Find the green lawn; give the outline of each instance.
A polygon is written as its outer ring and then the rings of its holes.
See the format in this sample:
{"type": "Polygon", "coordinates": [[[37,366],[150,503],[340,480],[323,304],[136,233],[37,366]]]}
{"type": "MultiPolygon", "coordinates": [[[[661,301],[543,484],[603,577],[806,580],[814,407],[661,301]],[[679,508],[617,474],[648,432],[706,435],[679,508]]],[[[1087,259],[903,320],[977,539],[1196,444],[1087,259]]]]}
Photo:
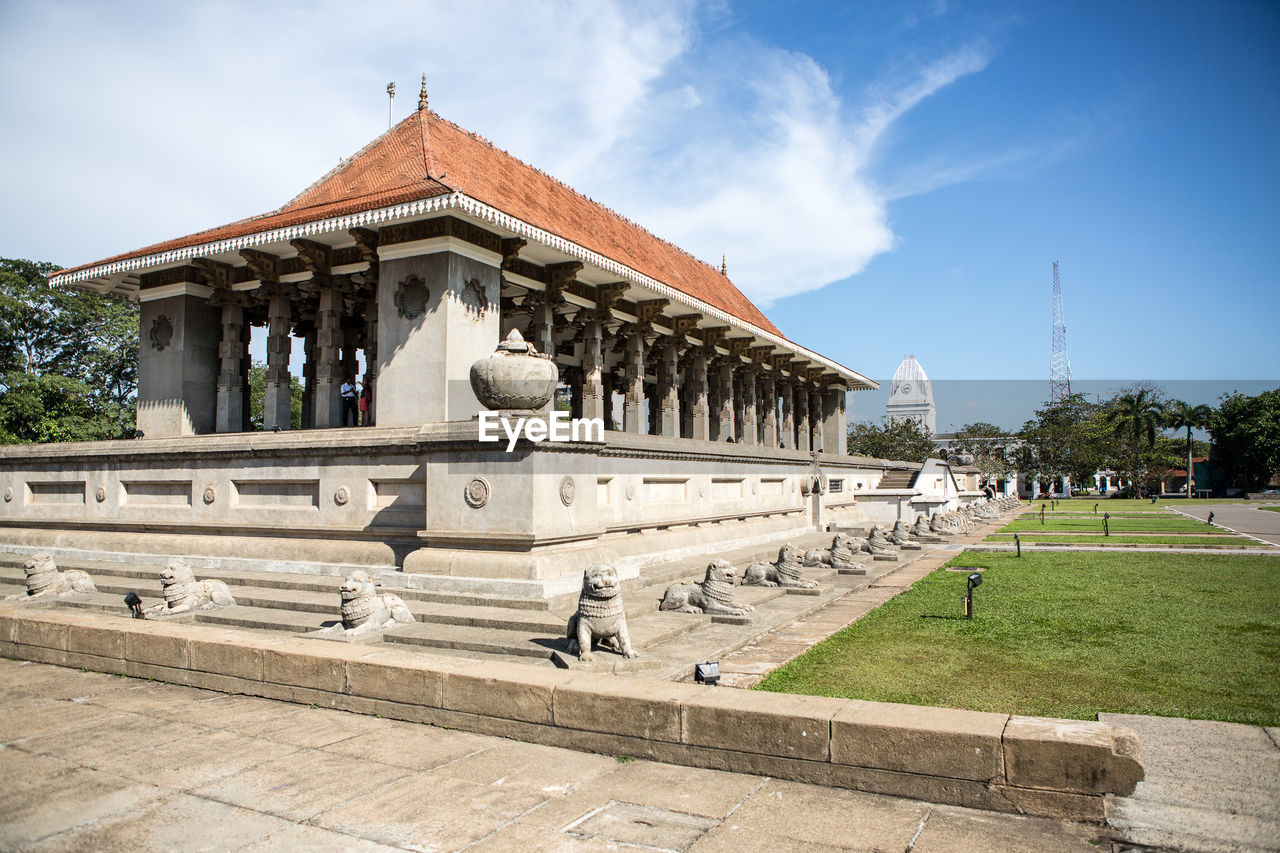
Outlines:
{"type": "Polygon", "coordinates": [[[768,676],[757,689],[1055,717],[1093,719],[1098,712],[1141,713],[1280,726],[1280,560],[1272,557],[1127,553],[1029,553],[1018,559],[1011,554],[966,552],[951,563],[988,568],[975,595],[975,619],[961,618],[966,574],[936,570],[909,590],[768,676]]]}
{"type": "Polygon", "coordinates": [[[1265,507],[1260,507],[1258,508],[1267,511],[1276,512],[1280,512],[1280,506],[1267,506],[1265,507]]]}
{"type": "MultiPolygon", "coordinates": [[[[1205,536],[1183,535],[1179,536],[1157,535],[1074,535],[1068,536],[1048,534],[1020,533],[1022,544],[1141,544],[1164,545],[1219,545],[1225,547],[1262,547],[1258,542],[1244,537],[1231,535],[1205,536]]],[[[983,541],[995,544],[1014,544],[1013,534],[994,534],[983,541]]]]}
{"type": "MultiPolygon", "coordinates": [[[[1215,530],[1203,522],[1181,516],[1169,514],[1157,517],[1113,517],[1108,521],[1111,532],[1144,532],[1148,533],[1203,532],[1215,530]]],[[[1038,514],[1018,517],[1000,529],[1000,533],[1074,531],[1103,533],[1103,516],[1046,518],[1043,526],[1038,514]]]]}

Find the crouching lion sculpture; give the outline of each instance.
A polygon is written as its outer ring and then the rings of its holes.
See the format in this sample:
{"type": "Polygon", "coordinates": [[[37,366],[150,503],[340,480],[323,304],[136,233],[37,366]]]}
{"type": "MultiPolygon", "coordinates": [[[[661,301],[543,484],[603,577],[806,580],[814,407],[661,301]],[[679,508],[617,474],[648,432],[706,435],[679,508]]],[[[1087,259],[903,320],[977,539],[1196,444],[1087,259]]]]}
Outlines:
{"type": "Polygon", "coordinates": [[[660,610],[740,616],[754,610],[751,605],[739,605],[734,602],[734,585],[737,578],[737,570],[724,559],[716,559],[707,566],[705,578],[701,583],[677,583],[668,587],[660,605],[660,610]]]}
{"type": "Polygon", "coordinates": [[[746,585],[757,585],[769,587],[812,588],[818,586],[818,582],[803,579],[804,555],[796,545],[788,543],[781,546],[777,562],[759,562],[751,564],[746,570],[742,583],[746,585]]]}
{"type": "Polygon", "coordinates": [[[207,610],[217,607],[234,605],[235,601],[225,583],[219,580],[197,581],[190,566],[183,560],[178,558],[169,562],[161,572],[162,591],[165,601],[148,609],[147,615],[174,615],[195,610],[207,610]]]}
{"type": "Polygon", "coordinates": [[[414,617],[403,600],[397,595],[378,592],[376,583],[366,571],[356,570],[346,577],[339,589],[341,602],[340,609],[342,623],[326,630],[331,633],[339,633],[348,637],[416,622],[414,617]]]}
{"type": "Polygon", "coordinates": [[[96,593],[96,588],[91,578],[86,572],[79,570],[58,571],[55,562],[49,554],[40,554],[25,562],[23,566],[26,575],[27,593],[8,596],[5,600],[58,599],[74,597],[78,594],[96,593]]]}
{"type": "Polygon", "coordinates": [[[598,640],[602,648],[611,648],[627,658],[636,658],[637,654],[630,643],[617,572],[614,567],[606,564],[595,564],[584,573],[583,583],[577,610],[569,619],[566,631],[569,654],[576,654],[580,661],[590,661],[594,658],[592,647],[598,640]]]}

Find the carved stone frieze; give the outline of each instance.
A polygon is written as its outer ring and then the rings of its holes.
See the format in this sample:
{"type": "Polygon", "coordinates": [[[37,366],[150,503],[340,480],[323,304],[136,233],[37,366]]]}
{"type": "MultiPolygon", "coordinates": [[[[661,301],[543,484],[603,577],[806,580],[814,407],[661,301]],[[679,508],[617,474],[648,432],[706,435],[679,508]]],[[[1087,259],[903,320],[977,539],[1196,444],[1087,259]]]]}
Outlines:
{"type": "Polygon", "coordinates": [[[484,477],[475,477],[468,482],[464,489],[464,498],[466,503],[473,508],[483,508],[488,502],[491,495],[491,486],[484,477]]]}

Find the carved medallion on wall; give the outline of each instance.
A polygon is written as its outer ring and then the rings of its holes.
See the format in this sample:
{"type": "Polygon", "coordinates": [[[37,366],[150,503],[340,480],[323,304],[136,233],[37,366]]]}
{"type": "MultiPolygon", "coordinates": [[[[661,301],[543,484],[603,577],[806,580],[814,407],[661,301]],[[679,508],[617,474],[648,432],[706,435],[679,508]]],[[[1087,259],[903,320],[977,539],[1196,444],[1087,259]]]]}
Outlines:
{"type": "Polygon", "coordinates": [[[477,477],[470,480],[464,490],[464,498],[467,504],[474,508],[481,508],[488,503],[491,493],[490,484],[483,478],[477,477]]]}
{"type": "Polygon", "coordinates": [[[347,486],[343,485],[336,488],[333,498],[335,504],[339,506],[344,506],[350,501],[350,492],[347,486]]]}
{"type": "Polygon", "coordinates": [[[566,507],[572,505],[576,498],[576,484],[572,477],[566,475],[561,481],[559,487],[559,496],[561,501],[566,507]]]}
{"type": "Polygon", "coordinates": [[[103,486],[99,486],[95,491],[95,498],[97,502],[101,503],[105,501],[106,497],[106,491],[103,486]]]}
{"type": "Polygon", "coordinates": [[[753,480],[751,484],[751,491],[752,495],[758,495],[759,484],[758,480],[753,480]]]}
{"type": "Polygon", "coordinates": [[[202,499],[206,505],[214,503],[217,496],[215,486],[209,485],[203,490],[202,499]]]}
{"type": "Polygon", "coordinates": [[[634,484],[628,484],[625,489],[625,496],[628,501],[634,500],[636,493],[636,489],[634,484]]]}
{"type": "Polygon", "coordinates": [[[4,493],[4,498],[5,502],[11,502],[13,498],[13,492],[12,487],[6,487],[4,493]]]}
{"type": "Polygon", "coordinates": [[[473,278],[466,283],[460,295],[460,300],[468,317],[475,321],[482,320],[490,305],[489,301],[480,282],[473,278]]]}
{"type": "Polygon", "coordinates": [[[172,342],[173,332],[172,322],[167,316],[162,314],[154,320],[150,330],[149,336],[152,347],[157,351],[163,351],[172,342]]]}
{"type": "Polygon", "coordinates": [[[412,275],[398,283],[394,300],[399,316],[405,319],[414,319],[425,313],[429,295],[429,290],[424,280],[416,275],[412,275]]]}

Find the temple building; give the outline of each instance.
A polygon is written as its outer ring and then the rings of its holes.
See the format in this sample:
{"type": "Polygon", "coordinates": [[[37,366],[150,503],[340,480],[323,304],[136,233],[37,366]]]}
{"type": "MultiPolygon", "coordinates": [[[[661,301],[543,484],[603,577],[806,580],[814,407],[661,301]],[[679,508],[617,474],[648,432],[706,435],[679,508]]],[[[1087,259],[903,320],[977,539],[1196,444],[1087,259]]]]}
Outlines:
{"type": "Polygon", "coordinates": [[[933,398],[931,382],[914,355],[907,355],[895,371],[891,383],[889,400],[886,409],[887,416],[891,419],[914,421],[927,429],[931,436],[936,434],[936,405],[933,398]]]}
{"type": "Polygon", "coordinates": [[[584,566],[604,559],[633,574],[641,564],[733,543],[766,542],[821,528],[831,515],[897,518],[907,498],[876,500],[876,484],[893,463],[846,456],[846,395],[877,383],[785,336],[718,270],[429,110],[424,89],[417,110],[276,211],[58,272],[52,282],[124,294],[141,302],[137,440],[0,449],[0,548],[58,547],[78,554],[183,553],[213,564],[338,573],[353,565],[412,576],[411,585],[458,589],[486,585],[513,596],[546,596],[577,587],[584,566]],[[470,374],[514,329],[554,364],[555,395],[575,418],[598,419],[609,428],[591,441],[482,443],[476,436],[483,405],[470,374]],[[344,430],[340,385],[356,376],[360,361],[372,394],[372,428],[344,430]],[[266,342],[265,430],[249,430],[249,343],[260,334],[266,342]],[[290,430],[290,370],[304,377],[303,430],[290,430]],[[290,361],[296,339],[305,355],[300,371],[290,361]]]}

